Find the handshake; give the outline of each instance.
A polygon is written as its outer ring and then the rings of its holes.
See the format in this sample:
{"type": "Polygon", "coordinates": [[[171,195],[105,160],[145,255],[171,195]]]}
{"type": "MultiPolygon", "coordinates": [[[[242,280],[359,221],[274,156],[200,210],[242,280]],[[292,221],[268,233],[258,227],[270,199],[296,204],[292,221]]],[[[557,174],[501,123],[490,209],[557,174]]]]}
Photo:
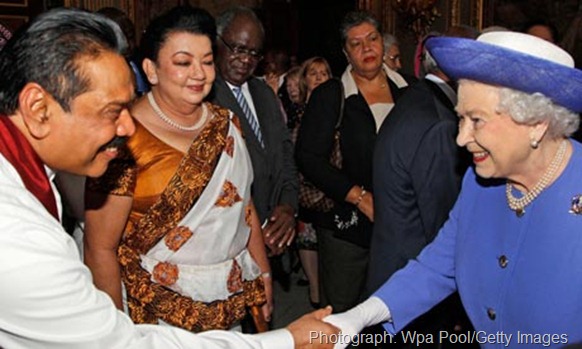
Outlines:
{"type": "Polygon", "coordinates": [[[294,339],[296,349],[309,349],[313,348],[330,349],[342,349],[346,347],[354,336],[361,332],[364,327],[370,326],[390,319],[390,313],[384,303],[376,297],[372,297],[347,312],[331,315],[332,310],[329,306],[323,309],[320,309],[304,316],[289,325],[287,328],[291,333],[294,339]]]}
{"type": "Polygon", "coordinates": [[[330,349],[334,348],[335,343],[334,339],[340,334],[340,329],[333,325],[324,321],[325,318],[331,315],[332,309],[330,306],[305,315],[292,323],[288,325],[287,329],[290,331],[293,337],[296,349],[309,349],[313,348],[326,349],[330,349]]]}

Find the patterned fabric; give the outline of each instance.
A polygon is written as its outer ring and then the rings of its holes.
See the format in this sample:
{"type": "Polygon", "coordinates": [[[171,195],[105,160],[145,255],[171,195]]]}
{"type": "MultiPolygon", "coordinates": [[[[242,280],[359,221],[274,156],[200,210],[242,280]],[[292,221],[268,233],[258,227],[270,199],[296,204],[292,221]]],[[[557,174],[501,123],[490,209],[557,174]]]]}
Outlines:
{"type": "Polygon", "coordinates": [[[296,244],[298,249],[311,250],[317,250],[317,238],[316,231],[312,224],[308,223],[298,220],[296,227],[297,235],[296,244]]]}
{"type": "MultiPolygon", "coordinates": [[[[213,118],[194,141],[186,155],[160,141],[139,124],[136,135],[127,143],[136,166],[125,168],[117,166],[118,173],[106,173],[114,181],[101,179],[90,184],[91,189],[124,195],[134,195],[134,205],[118,252],[131,316],[135,323],[156,323],[160,320],[189,330],[227,329],[245,316],[246,307],[264,304],[265,297],[259,269],[246,248],[251,229],[246,220],[250,198],[250,184],[252,180],[252,168],[240,131],[228,110],[209,105],[213,118]]],[[[131,161],[121,161],[129,166],[131,161]]]]}
{"type": "Polygon", "coordinates": [[[264,144],[262,134],[260,128],[259,122],[253,114],[244,96],[240,87],[233,87],[233,91],[237,100],[247,119],[249,123],[259,142],[264,149],[264,144]]]}

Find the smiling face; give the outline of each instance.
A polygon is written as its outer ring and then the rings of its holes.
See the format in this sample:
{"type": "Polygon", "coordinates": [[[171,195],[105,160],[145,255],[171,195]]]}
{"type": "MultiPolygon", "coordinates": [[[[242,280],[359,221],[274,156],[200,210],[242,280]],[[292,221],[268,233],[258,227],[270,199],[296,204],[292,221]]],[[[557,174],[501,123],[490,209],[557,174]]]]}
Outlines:
{"type": "Polygon", "coordinates": [[[483,178],[503,178],[514,179],[528,176],[528,166],[533,151],[530,145],[530,140],[536,126],[517,124],[507,113],[500,113],[495,110],[499,104],[499,88],[490,85],[469,81],[461,81],[459,88],[457,111],[459,115],[459,133],[457,137],[457,144],[462,147],[466,147],[473,156],[476,173],[483,178]]]}
{"type": "Polygon", "coordinates": [[[217,47],[218,54],[217,61],[218,66],[221,76],[228,82],[236,86],[240,86],[246,82],[253,74],[259,62],[259,57],[244,53],[236,54],[232,49],[248,52],[254,52],[258,53],[262,51],[263,43],[263,33],[258,23],[248,16],[244,15],[239,15],[235,17],[222,34],[222,39],[218,40],[217,47]]]}
{"type": "Polygon", "coordinates": [[[134,97],[133,75],[123,57],[112,52],[104,51],[97,58],[89,57],[82,57],[78,58],[82,74],[90,79],[89,90],[75,97],[70,104],[70,112],[66,112],[53,97],[47,97],[47,110],[46,115],[49,129],[47,136],[38,141],[35,149],[45,164],[54,169],[80,175],[95,177],[104,173],[110,161],[116,157],[118,152],[118,148],[109,143],[117,137],[128,137],[136,130],[128,110],[128,106],[134,97]]]}
{"type": "Polygon", "coordinates": [[[207,36],[185,32],[174,32],[169,34],[163,43],[158,54],[157,63],[146,59],[144,66],[149,80],[158,94],[163,95],[163,99],[174,103],[174,107],[199,105],[210,92],[215,76],[215,69],[211,41],[207,36]]]}
{"type": "Polygon", "coordinates": [[[374,75],[381,69],[383,61],[384,49],[381,35],[371,23],[363,22],[362,24],[355,26],[348,30],[346,43],[344,48],[349,61],[352,65],[355,72],[361,75],[374,75]]]}

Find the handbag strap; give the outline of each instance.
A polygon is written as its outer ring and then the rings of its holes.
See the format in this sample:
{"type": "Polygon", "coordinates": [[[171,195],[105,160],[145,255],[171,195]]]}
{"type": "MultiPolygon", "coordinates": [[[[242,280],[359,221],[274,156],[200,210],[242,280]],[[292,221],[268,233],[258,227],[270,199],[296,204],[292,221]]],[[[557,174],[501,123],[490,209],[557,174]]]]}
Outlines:
{"type": "Polygon", "coordinates": [[[340,89],[340,101],[339,116],[335,126],[335,130],[338,131],[341,125],[343,118],[344,113],[345,95],[344,87],[343,82],[339,79],[337,79],[339,83],[340,89]]]}

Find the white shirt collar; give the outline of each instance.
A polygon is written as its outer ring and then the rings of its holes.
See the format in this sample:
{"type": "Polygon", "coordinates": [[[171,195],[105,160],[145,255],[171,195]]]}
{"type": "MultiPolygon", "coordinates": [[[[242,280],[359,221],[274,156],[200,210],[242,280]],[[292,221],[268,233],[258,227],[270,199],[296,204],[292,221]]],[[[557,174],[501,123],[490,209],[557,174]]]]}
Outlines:
{"type": "Polygon", "coordinates": [[[452,103],[456,106],[457,102],[457,95],[453,88],[449,85],[443,80],[437,76],[429,73],[424,78],[433,82],[439,87],[452,103]]]}
{"type": "Polygon", "coordinates": [[[245,81],[241,86],[237,86],[232,84],[225,80],[225,82],[231,91],[231,92],[236,88],[240,88],[244,95],[245,92],[250,93],[247,81],[246,83],[245,81]]]}
{"type": "MultiPolygon", "coordinates": [[[[351,73],[353,68],[349,63],[342,75],[341,80],[344,86],[345,98],[347,98],[352,95],[358,95],[358,89],[354,79],[351,73]]],[[[382,68],[387,77],[393,82],[400,88],[404,87],[408,85],[401,75],[396,72],[391,70],[387,65],[383,64],[382,68]]]]}

